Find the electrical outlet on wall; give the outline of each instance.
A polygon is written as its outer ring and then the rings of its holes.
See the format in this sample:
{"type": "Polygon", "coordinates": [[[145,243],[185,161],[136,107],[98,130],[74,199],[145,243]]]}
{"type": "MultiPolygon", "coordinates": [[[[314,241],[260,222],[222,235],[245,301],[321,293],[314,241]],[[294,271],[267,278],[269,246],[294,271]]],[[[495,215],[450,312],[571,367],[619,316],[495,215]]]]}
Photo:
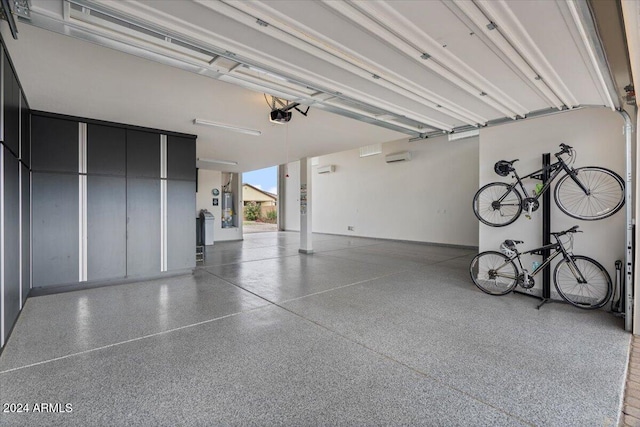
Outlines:
{"type": "Polygon", "coordinates": [[[347,226],[348,231],[354,231],[354,226],[347,226]]]}

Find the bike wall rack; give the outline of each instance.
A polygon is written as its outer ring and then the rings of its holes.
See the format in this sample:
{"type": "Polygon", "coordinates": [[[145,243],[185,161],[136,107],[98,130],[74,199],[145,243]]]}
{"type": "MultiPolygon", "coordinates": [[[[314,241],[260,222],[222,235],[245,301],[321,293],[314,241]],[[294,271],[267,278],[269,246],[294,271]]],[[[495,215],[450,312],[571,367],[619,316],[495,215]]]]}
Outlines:
{"type": "MultiPolygon", "coordinates": [[[[542,238],[543,246],[551,244],[551,191],[545,191],[542,197],[542,238]]],[[[518,291],[514,291],[524,295],[536,297],[542,300],[540,304],[536,307],[538,310],[546,303],[552,302],[550,289],[551,277],[551,266],[547,265],[542,272],[542,297],[531,294],[518,291]]],[[[543,172],[539,175],[531,177],[546,183],[550,177],[551,153],[543,153],[542,159],[543,172]]],[[[534,254],[542,256],[542,264],[546,261],[550,254],[550,249],[545,249],[534,253],[534,254]]]]}
{"type": "MultiPolygon", "coordinates": [[[[543,194],[543,214],[542,235],[543,245],[549,245],[551,242],[551,192],[548,191],[543,194]]],[[[552,301],[550,293],[551,271],[551,265],[547,265],[543,271],[543,283],[542,302],[537,307],[538,310],[546,303],[552,301]]],[[[543,171],[542,175],[543,182],[547,182],[549,178],[549,167],[551,163],[551,157],[550,153],[544,153],[542,156],[543,171]]],[[[542,251],[543,263],[547,260],[550,254],[549,248],[542,251]]]]}

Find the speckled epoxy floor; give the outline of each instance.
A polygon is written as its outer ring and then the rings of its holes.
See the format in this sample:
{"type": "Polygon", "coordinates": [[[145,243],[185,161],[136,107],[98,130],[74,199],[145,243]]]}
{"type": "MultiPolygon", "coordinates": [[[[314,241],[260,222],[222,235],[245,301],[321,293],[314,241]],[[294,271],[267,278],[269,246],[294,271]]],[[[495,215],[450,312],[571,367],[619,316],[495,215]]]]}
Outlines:
{"type": "Polygon", "coordinates": [[[536,300],[519,295],[492,297],[477,291],[467,276],[472,250],[326,235],[314,235],[315,255],[299,255],[297,233],[248,234],[243,242],[217,244],[208,250],[206,262],[194,275],[30,298],[0,359],[0,403],[30,404],[30,413],[0,413],[0,425],[170,425],[571,425],[615,425],[620,407],[630,336],[623,331],[621,321],[603,312],[585,312],[563,304],[550,304],[536,311],[536,300]],[[45,412],[34,412],[34,403],[52,403],[45,412]]]}

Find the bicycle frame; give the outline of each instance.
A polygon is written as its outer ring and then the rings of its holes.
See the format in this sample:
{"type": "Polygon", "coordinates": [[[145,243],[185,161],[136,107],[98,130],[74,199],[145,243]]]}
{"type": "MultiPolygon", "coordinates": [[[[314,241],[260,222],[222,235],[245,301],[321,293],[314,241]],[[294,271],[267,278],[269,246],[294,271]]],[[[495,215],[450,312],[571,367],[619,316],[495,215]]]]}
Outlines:
{"type": "MultiPolygon", "coordinates": [[[[560,156],[560,154],[555,154],[558,161],[548,166],[548,170],[550,171],[550,178],[545,182],[543,182],[543,188],[533,197],[536,201],[549,189],[551,184],[562,171],[568,174],[587,195],[591,192],[576,178],[576,174],[574,170],[572,170],[560,156]]],[[[519,185],[526,199],[527,198],[531,198],[522,181],[524,179],[532,178],[537,175],[540,176],[546,169],[542,168],[522,177],[519,176],[514,168],[512,171],[516,181],[508,186],[508,191],[497,201],[502,202],[506,198],[510,191],[519,185]]]]}
{"type": "MultiPolygon", "coordinates": [[[[572,272],[579,283],[586,283],[586,280],[575,263],[559,238],[559,236],[554,236],[557,242],[523,252],[516,251],[515,255],[509,258],[510,259],[495,270],[499,270],[509,263],[517,259],[520,271],[529,276],[533,277],[546,267],[560,254],[567,262],[572,272]],[[543,251],[544,250],[549,250],[553,251],[546,260],[530,273],[523,267],[520,256],[543,251]]],[[[504,277],[517,280],[517,277],[511,277],[507,275],[500,275],[504,277]]]]}

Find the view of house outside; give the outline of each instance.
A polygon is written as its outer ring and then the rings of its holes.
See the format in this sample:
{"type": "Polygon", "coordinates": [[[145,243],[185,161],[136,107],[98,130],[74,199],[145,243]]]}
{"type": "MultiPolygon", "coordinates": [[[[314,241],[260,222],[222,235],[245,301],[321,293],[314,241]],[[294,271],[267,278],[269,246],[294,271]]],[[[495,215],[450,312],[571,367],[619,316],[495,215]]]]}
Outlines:
{"type": "Polygon", "coordinates": [[[249,233],[271,231],[277,231],[277,166],[267,168],[249,172],[243,174],[243,227],[244,233],[249,233]]]}

